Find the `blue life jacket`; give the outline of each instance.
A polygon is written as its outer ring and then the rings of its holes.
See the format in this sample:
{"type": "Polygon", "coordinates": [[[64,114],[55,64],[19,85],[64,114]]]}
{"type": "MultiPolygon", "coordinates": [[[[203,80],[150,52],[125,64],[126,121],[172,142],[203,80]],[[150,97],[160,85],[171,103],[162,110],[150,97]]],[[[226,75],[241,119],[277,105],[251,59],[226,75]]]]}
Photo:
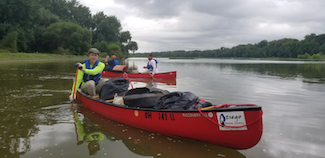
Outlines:
{"type": "MultiPolygon", "coordinates": [[[[149,64],[150,60],[147,64],[147,68],[151,73],[153,71],[153,67],[150,65],[149,64]]],[[[157,67],[158,61],[156,59],[152,59],[155,60],[156,64],[156,69],[157,67]]]]}
{"type": "MultiPolygon", "coordinates": [[[[83,82],[86,82],[90,80],[94,80],[96,85],[98,84],[101,78],[102,74],[103,73],[99,73],[95,75],[91,75],[84,73],[83,80],[83,82]]],[[[94,69],[97,65],[98,67],[99,61],[99,60],[96,61],[92,68],[90,68],[89,59],[84,61],[86,62],[85,63],[86,69],[94,69]]]]}
{"type": "Polygon", "coordinates": [[[112,70],[114,67],[114,66],[119,65],[119,63],[117,59],[113,59],[114,63],[113,65],[109,65],[108,69],[112,70]]]}

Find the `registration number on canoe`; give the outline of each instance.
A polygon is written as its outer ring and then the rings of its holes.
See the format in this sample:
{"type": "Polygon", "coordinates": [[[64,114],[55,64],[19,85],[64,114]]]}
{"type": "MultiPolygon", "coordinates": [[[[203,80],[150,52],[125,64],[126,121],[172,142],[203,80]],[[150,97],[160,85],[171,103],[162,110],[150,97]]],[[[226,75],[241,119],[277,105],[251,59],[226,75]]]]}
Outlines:
{"type": "Polygon", "coordinates": [[[222,130],[247,130],[246,121],[245,116],[243,111],[235,111],[231,112],[217,112],[217,115],[218,123],[226,126],[219,126],[219,129],[222,130]],[[244,127],[239,127],[242,126],[244,127]],[[229,127],[226,127],[227,126],[229,127]]]}

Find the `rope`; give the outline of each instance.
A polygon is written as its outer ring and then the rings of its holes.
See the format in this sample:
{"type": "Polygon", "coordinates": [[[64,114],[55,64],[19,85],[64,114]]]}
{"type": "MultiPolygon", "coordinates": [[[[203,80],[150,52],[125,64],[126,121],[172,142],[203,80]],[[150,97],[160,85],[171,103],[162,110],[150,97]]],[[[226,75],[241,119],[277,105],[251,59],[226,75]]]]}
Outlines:
{"type": "MultiPolygon", "coordinates": [[[[239,128],[247,126],[252,124],[256,122],[260,119],[262,118],[263,112],[261,109],[261,116],[257,119],[251,122],[246,124],[247,125],[237,126],[229,126],[220,124],[214,120],[213,120],[209,118],[205,115],[202,113],[201,108],[198,108],[199,111],[201,115],[208,119],[210,121],[216,124],[217,125],[224,127],[237,128],[239,128]]],[[[215,108],[219,108],[224,107],[235,106],[233,105],[238,106],[242,106],[246,104],[237,104],[239,105],[231,104],[225,104],[223,105],[217,105],[212,107],[215,108]]]]}
{"type": "Polygon", "coordinates": [[[129,81],[130,84],[132,89],[133,89],[133,86],[131,82],[128,77],[127,73],[125,71],[123,74],[123,78],[129,81]]]}

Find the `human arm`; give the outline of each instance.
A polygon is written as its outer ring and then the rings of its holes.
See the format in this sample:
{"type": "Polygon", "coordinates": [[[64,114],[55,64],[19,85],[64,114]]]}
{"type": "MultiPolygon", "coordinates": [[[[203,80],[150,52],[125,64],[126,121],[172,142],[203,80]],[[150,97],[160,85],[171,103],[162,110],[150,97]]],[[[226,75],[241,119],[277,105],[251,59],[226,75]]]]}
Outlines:
{"type": "Polygon", "coordinates": [[[88,74],[89,75],[95,75],[99,73],[103,73],[102,72],[104,69],[105,68],[105,64],[101,62],[99,62],[98,65],[99,66],[97,66],[93,69],[85,69],[84,73],[88,74]]]}
{"type": "Polygon", "coordinates": [[[105,59],[105,63],[107,63],[109,58],[109,55],[107,55],[105,59]]]}

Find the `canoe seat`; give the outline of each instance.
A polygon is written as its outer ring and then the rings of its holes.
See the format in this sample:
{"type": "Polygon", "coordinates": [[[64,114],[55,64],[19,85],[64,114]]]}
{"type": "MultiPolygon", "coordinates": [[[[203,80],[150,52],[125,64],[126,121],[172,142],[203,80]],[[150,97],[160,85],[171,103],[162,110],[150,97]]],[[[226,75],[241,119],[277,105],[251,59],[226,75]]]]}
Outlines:
{"type": "Polygon", "coordinates": [[[113,99],[109,100],[106,100],[106,102],[113,102],[115,100],[113,99]]]}

